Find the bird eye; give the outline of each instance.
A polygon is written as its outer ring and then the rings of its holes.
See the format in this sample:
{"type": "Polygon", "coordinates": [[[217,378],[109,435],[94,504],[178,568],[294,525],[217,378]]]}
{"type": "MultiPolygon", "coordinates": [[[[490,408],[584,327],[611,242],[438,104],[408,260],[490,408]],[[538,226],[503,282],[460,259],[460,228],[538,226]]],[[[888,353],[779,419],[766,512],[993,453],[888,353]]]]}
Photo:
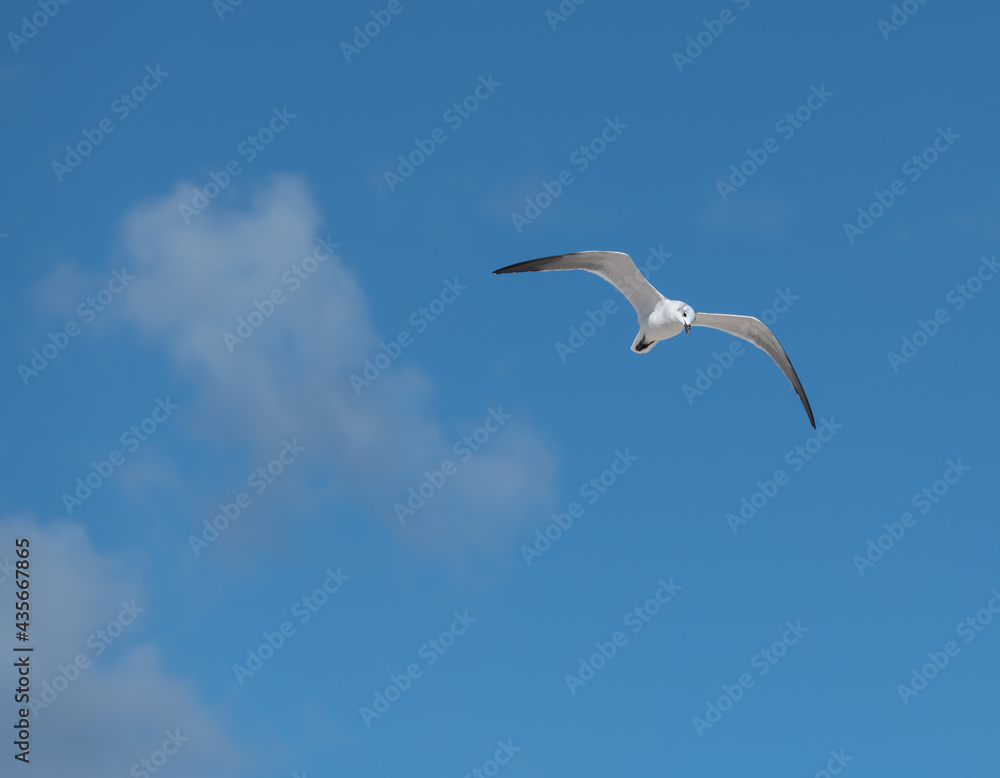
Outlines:
{"type": "Polygon", "coordinates": [[[687,315],[686,311],[684,312],[682,312],[682,316],[686,318],[687,315]]]}

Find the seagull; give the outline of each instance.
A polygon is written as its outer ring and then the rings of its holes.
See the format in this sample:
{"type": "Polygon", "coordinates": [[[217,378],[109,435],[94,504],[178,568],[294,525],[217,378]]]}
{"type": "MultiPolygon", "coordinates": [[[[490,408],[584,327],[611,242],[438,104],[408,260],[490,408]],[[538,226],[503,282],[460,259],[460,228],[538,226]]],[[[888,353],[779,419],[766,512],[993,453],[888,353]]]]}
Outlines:
{"type": "Polygon", "coordinates": [[[644,278],[628,254],[610,251],[586,251],[553,256],[521,262],[495,270],[493,274],[502,274],[537,271],[581,269],[597,275],[617,288],[629,301],[638,313],[639,331],[631,347],[632,351],[640,354],[649,351],[657,342],[673,337],[683,331],[690,336],[691,326],[701,326],[723,331],[746,341],[766,352],[783,372],[800,398],[814,430],[816,426],[811,407],[801,383],[786,353],[770,329],[759,320],[751,316],[698,312],[686,303],[666,298],[644,278]]]}

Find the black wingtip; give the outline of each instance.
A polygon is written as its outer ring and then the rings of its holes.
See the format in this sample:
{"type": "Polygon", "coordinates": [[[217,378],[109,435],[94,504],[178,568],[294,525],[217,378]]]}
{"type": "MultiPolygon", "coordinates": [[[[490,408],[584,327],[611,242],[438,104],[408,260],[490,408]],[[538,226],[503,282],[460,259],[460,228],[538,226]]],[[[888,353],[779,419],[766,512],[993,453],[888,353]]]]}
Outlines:
{"type": "Polygon", "coordinates": [[[804,389],[801,398],[806,411],[810,422],[813,429],[816,429],[816,424],[812,410],[807,398],[804,397],[804,389]]]}
{"type": "Polygon", "coordinates": [[[548,257],[540,259],[528,260],[506,266],[493,271],[494,274],[505,274],[519,272],[525,272],[544,269],[547,260],[555,259],[557,257],[548,257]]]}
{"type": "Polygon", "coordinates": [[[558,265],[560,261],[573,254],[586,253],[597,253],[595,252],[576,252],[569,254],[562,254],[549,256],[520,262],[506,266],[494,271],[494,274],[500,274],[539,271],[553,269],[564,269],[557,267],[553,268],[553,265],[558,265]]]}

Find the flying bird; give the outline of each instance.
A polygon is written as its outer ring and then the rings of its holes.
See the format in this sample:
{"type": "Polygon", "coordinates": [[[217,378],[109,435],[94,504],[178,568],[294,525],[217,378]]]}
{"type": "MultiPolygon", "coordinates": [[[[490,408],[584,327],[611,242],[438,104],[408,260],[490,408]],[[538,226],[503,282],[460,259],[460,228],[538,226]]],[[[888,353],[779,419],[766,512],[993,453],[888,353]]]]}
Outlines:
{"type": "Polygon", "coordinates": [[[814,428],[815,422],[809,402],[801,383],[786,353],[770,329],[759,320],[751,316],[698,312],[684,302],[668,299],[658,292],[642,275],[629,255],[620,252],[604,251],[587,251],[554,256],[521,262],[495,270],[495,274],[536,271],[580,269],[596,274],[617,288],[629,301],[638,313],[639,331],[631,347],[635,353],[645,353],[657,343],[684,332],[690,336],[691,326],[700,326],[720,330],[747,341],[767,353],[782,371],[797,393],[814,428]]]}

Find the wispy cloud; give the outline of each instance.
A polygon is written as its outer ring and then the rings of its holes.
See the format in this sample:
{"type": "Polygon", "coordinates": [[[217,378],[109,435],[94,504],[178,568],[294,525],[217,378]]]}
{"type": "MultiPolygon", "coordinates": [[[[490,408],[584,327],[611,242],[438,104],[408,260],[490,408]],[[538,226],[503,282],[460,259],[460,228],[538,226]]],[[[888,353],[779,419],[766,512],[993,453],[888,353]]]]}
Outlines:
{"type": "MultiPolygon", "coordinates": [[[[171,763],[183,774],[193,776],[237,775],[241,773],[242,757],[222,730],[214,711],[197,697],[192,684],[166,670],[144,635],[144,625],[155,618],[155,605],[143,594],[139,560],[127,561],[127,556],[103,554],[95,549],[85,530],[73,522],[53,522],[43,526],[27,515],[0,518],[0,536],[9,539],[27,537],[30,541],[30,600],[33,616],[30,620],[29,643],[35,649],[31,656],[31,702],[36,715],[30,715],[31,765],[40,775],[73,775],[82,778],[128,775],[133,764],[162,745],[165,730],[179,728],[191,737],[171,763]]],[[[0,683],[12,690],[17,682],[12,664],[6,661],[0,671],[0,683]]],[[[5,600],[12,600],[14,577],[9,575],[0,585],[5,600]]]]}
{"type": "MultiPolygon", "coordinates": [[[[391,506],[426,469],[438,468],[464,430],[438,417],[430,405],[435,386],[424,370],[402,361],[359,397],[348,378],[377,347],[380,339],[369,317],[367,297],[355,275],[335,253],[323,261],[293,294],[282,275],[315,251],[319,239],[328,247],[339,239],[323,227],[323,219],[304,181],[283,175],[257,191],[246,209],[226,209],[223,203],[188,226],[176,216],[177,192],[138,205],[124,219],[122,235],[126,258],[142,281],[124,299],[117,313],[169,356],[174,366],[197,386],[190,404],[198,433],[220,441],[242,441],[259,457],[293,434],[309,449],[307,470],[325,472],[326,480],[339,495],[363,503],[375,518],[397,528],[407,539],[452,553],[494,551],[513,538],[518,522],[538,517],[550,497],[554,466],[549,447],[529,422],[517,416],[485,451],[477,452],[412,526],[399,527],[391,506]],[[283,288],[288,298],[260,321],[252,337],[232,351],[222,337],[233,330],[239,317],[249,317],[275,288],[283,288]]],[[[483,412],[499,398],[483,396],[483,412]]]]}

